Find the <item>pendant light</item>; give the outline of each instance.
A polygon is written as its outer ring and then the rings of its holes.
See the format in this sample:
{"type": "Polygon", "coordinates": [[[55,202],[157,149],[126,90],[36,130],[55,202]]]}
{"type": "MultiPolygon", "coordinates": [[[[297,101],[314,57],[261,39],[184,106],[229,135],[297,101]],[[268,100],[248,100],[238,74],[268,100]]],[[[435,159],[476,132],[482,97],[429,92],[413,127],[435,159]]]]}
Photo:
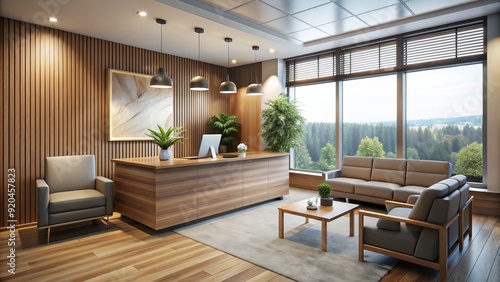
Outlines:
{"type": "Polygon", "coordinates": [[[255,74],[256,80],[255,78],[255,83],[251,84],[247,87],[246,94],[250,96],[256,96],[263,95],[263,91],[262,84],[261,86],[258,82],[257,75],[257,66],[256,68],[257,62],[257,57],[256,59],[257,50],[259,50],[259,46],[252,46],[252,48],[255,52],[255,61],[254,65],[255,69],[255,74]]]}
{"type": "MultiPolygon", "coordinates": [[[[150,87],[155,88],[172,88],[173,83],[171,78],[166,74],[166,72],[165,68],[161,67],[158,70],[158,74],[152,77],[150,81],[150,87]]],[[[160,24],[161,30],[161,54],[162,52],[162,26],[167,23],[164,19],[156,18],[156,23],[160,24]]]]}
{"type": "MultiPolygon", "coordinates": [[[[229,80],[229,73],[227,73],[227,77],[226,81],[222,82],[219,88],[220,93],[227,94],[232,94],[237,92],[237,89],[236,84],[229,80]]],[[[229,43],[232,42],[232,38],[227,37],[223,39],[227,42],[228,48],[228,57],[227,55],[228,61],[228,69],[229,67],[229,43]]]]}
{"type": "MultiPolygon", "coordinates": [[[[190,81],[190,90],[199,91],[204,91],[208,90],[208,81],[203,77],[199,75],[195,77],[190,81]]],[[[204,29],[199,27],[196,27],[194,32],[198,33],[198,65],[200,61],[200,33],[204,33],[204,29]]]]}

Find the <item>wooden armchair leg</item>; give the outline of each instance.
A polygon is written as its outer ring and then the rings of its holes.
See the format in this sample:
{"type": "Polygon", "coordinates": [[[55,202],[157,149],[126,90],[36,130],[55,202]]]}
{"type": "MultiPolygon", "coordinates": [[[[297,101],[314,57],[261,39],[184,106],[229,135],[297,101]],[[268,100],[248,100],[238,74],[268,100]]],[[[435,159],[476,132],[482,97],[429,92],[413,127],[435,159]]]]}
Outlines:
{"type": "Polygon", "coordinates": [[[47,235],[47,244],[50,243],[50,236],[51,228],[50,227],[46,230],[48,230],[47,235]]]}
{"type": "Polygon", "coordinates": [[[359,235],[358,252],[358,261],[363,262],[364,260],[364,251],[363,232],[364,220],[364,216],[362,215],[358,215],[359,223],[359,227],[358,231],[359,235]]]}

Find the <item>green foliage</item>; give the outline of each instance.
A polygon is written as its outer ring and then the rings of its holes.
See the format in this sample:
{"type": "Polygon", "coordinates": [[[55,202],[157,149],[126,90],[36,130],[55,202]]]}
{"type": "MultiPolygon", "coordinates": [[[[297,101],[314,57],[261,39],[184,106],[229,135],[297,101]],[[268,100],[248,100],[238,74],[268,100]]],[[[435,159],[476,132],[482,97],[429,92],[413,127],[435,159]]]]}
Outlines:
{"type": "Polygon", "coordinates": [[[406,156],[407,159],[413,159],[418,160],[419,158],[418,152],[415,148],[411,147],[407,147],[406,156]]]}
{"type": "Polygon", "coordinates": [[[324,171],[333,170],[335,167],[336,156],[336,152],[335,148],[331,143],[327,143],[322,149],[321,155],[320,159],[318,163],[318,169],[324,171]]]}
{"type": "Polygon", "coordinates": [[[456,173],[475,177],[482,176],[483,160],[482,156],[483,152],[483,147],[480,143],[474,142],[461,149],[458,154],[455,169],[456,173]]]}
{"type": "Polygon", "coordinates": [[[304,142],[302,141],[294,148],[295,152],[295,167],[297,168],[308,169],[312,168],[312,161],[306,146],[304,142]]]}
{"type": "Polygon", "coordinates": [[[323,182],[323,183],[318,184],[316,188],[317,188],[319,195],[322,198],[330,198],[332,190],[332,186],[328,184],[323,182]]]}
{"type": "Polygon", "coordinates": [[[368,137],[366,137],[362,139],[360,144],[359,144],[356,156],[378,157],[384,157],[385,154],[382,143],[379,140],[377,136],[372,139],[368,137]]]}
{"type": "Polygon", "coordinates": [[[297,146],[305,133],[305,118],[301,115],[297,103],[289,100],[282,92],[276,99],[271,99],[266,103],[269,107],[262,112],[263,123],[261,131],[261,135],[267,144],[266,151],[284,152],[289,152],[291,148],[297,146]]]}
{"type": "Polygon", "coordinates": [[[166,130],[159,125],[157,125],[159,131],[155,131],[151,129],[147,129],[150,133],[146,133],[146,135],[152,138],[154,143],[162,149],[167,149],[171,146],[177,143],[181,143],[183,138],[181,135],[184,132],[181,127],[171,126],[166,130]]]}
{"type": "Polygon", "coordinates": [[[216,134],[222,134],[221,141],[221,145],[231,145],[235,139],[234,135],[238,132],[241,125],[237,120],[237,117],[234,115],[229,115],[225,113],[221,113],[213,116],[209,119],[209,125],[211,129],[211,133],[216,134]]]}

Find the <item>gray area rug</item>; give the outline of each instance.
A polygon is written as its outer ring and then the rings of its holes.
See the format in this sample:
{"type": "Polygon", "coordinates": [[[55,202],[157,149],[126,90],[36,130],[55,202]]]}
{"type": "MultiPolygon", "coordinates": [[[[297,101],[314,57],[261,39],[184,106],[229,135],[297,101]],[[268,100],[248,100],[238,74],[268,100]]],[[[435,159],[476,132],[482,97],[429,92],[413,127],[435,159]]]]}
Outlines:
{"type": "Polygon", "coordinates": [[[306,225],[303,217],[285,214],[285,239],[278,238],[278,212],[277,208],[286,204],[316,196],[317,192],[307,190],[291,188],[290,195],[285,196],[283,201],[274,200],[225,214],[177,228],[175,232],[270,270],[298,281],[378,281],[399,261],[393,258],[365,251],[365,262],[357,261],[358,243],[358,224],[356,215],[355,237],[349,237],[349,219],[345,216],[328,223],[328,247],[327,252],[321,252],[321,225],[319,221],[312,220],[306,225]]]}

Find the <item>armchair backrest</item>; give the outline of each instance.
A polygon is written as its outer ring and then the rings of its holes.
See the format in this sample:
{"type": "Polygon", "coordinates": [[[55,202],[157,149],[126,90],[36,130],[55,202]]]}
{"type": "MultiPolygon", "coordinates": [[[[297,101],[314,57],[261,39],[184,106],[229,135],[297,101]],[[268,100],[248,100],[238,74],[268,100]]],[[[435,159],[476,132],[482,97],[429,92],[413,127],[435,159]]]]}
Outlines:
{"type": "MultiPolygon", "coordinates": [[[[426,188],[418,198],[409,215],[408,218],[423,221],[427,221],[430,212],[435,200],[441,198],[443,198],[449,194],[449,187],[442,183],[437,183],[427,188],[426,188]]],[[[411,231],[418,232],[422,230],[422,228],[414,225],[408,224],[407,226],[411,231]]]]}
{"type": "Polygon", "coordinates": [[[370,180],[371,176],[373,157],[348,156],[344,156],[341,171],[339,176],[344,177],[362,179],[368,181],[370,180]]]}
{"type": "Polygon", "coordinates": [[[407,161],[404,159],[380,158],[373,158],[373,166],[371,178],[372,181],[377,181],[394,183],[402,185],[405,185],[406,168],[407,161]]]}
{"type": "Polygon", "coordinates": [[[431,186],[433,184],[450,177],[451,173],[451,163],[443,161],[415,160],[407,160],[406,185],[411,185],[427,187],[431,186]]]}
{"type": "Polygon", "coordinates": [[[95,167],[95,155],[79,155],[77,156],[68,156],[46,157],[45,173],[45,179],[50,189],[50,193],[86,189],[95,189],[96,170],[95,167]]]}

